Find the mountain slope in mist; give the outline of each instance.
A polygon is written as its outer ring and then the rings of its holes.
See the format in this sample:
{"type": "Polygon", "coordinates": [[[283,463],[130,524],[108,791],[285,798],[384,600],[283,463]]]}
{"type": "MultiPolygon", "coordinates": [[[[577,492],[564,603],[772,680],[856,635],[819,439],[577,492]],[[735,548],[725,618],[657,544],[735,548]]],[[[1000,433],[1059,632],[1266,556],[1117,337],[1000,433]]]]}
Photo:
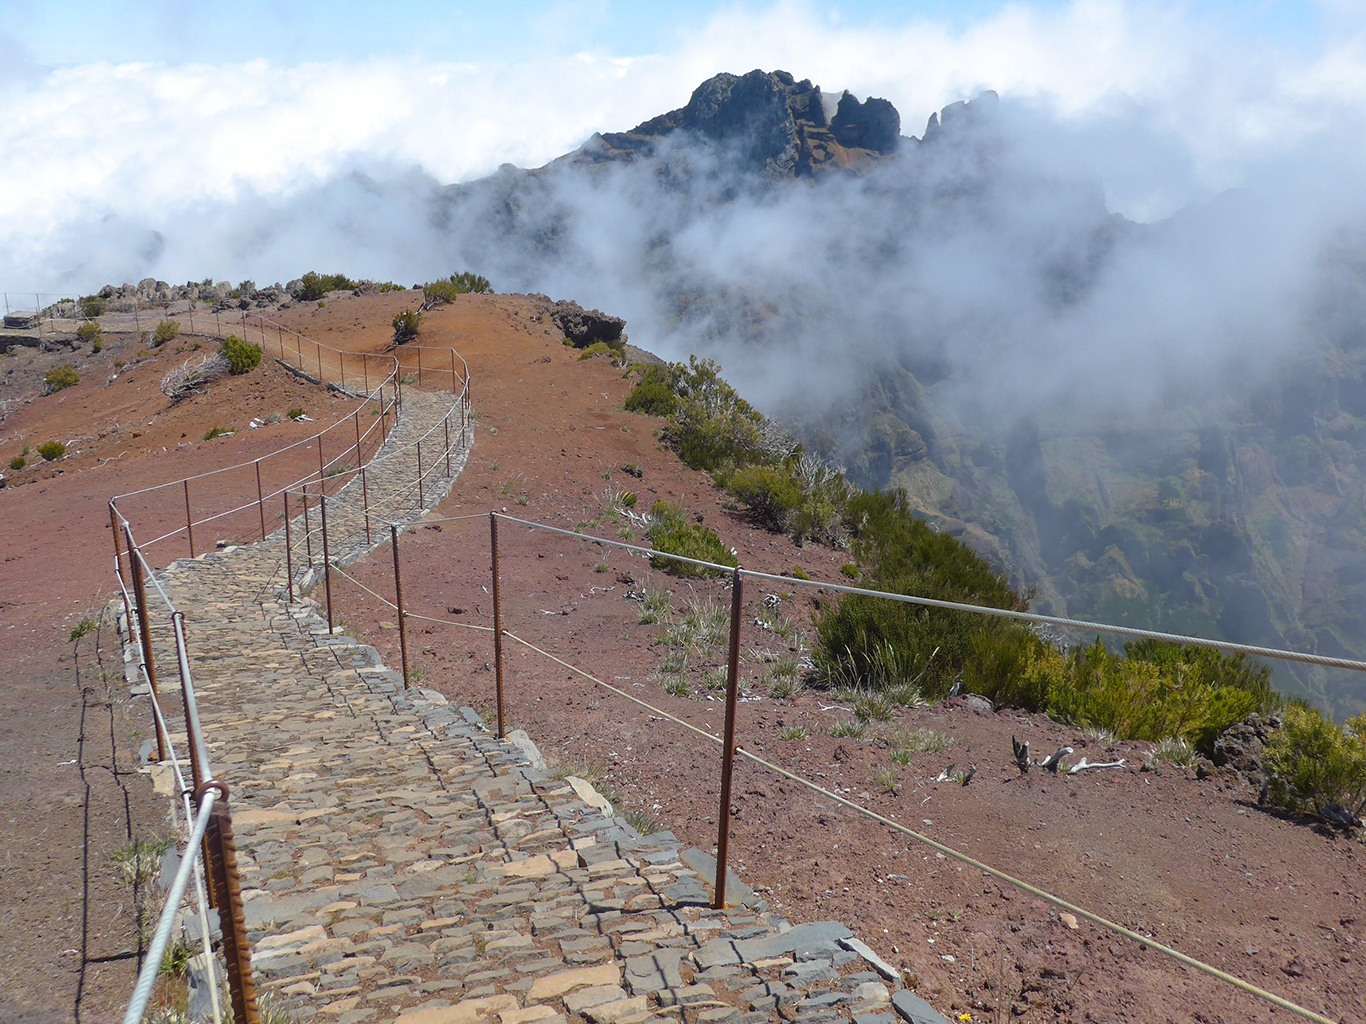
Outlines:
{"type": "MultiPolygon", "coordinates": [[[[842,464],[865,486],[904,485],[931,520],[989,554],[1050,611],[1342,655],[1366,655],[1366,523],[1361,484],[1366,455],[1366,282],[1361,211],[1341,164],[1280,168],[1244,189],[1146,226],[1110,213],[1100,185],[1072,169],[1062,129],[988,93],[931,117],[922,139],[900,137],[900,115],[883,100],[829,99],[791,74],[754,72],[704,82],[687,105],[626,132],[596,136],[578,151],[533,172],[506,167],[493,177],[445,189],[433,205],[433,225],[450,241],[452,258],[492,276],[500,287],[568,294],[627,316],[639,342],[675,359],[694,351],[717,357],[740,388],[842,464]]],[[[1366,703],[1355,680],[1311,673],[1281,681],[1343,712],[1366,703]]]]}

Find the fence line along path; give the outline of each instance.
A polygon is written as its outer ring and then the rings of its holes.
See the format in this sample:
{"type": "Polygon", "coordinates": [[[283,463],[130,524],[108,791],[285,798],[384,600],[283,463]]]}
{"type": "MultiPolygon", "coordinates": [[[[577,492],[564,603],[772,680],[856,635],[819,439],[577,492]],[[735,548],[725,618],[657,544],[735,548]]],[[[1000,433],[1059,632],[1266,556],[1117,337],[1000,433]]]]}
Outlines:
{"type": "MultiPolygon", "coordinates": [[[[374,649],[331,631],[312,599],[287,602],[283,528],[262,542],[183,559],[157,574],[191,629],[191,662],[210,759],[232,786],[233,818],[257,988],[300,1021],[543,1024],[582,1019],[594,1024],[756,1024],[777,1019],[818,1024],[855,1019],[861,1024],[943,1020],[901,985],[897,973],[836,922],[791,926],[750,896],[745,907],[713,911],[694,851],[684,851],[669,832],[643,837],[604,808],[590,786],[546,773],[533,749],[496,740],[469,709],[455,709],[434,691],[402,690],[402,676],[381,664],[374,649]]],[[[444,469],[428,476],[421,501],[411,489],[417,452],[407,443],[441,421],[449,401],[410,391],[396,427],[368,473],[369,501],[391,518],[414,519],[450,488],[444,469]]],[[[355,558],[367,549],[363,518],[328,512],[333,558],[355,558]]],[[[152,628],[161,659],[172,657],[169,629],[152,628]]],[[[302,520],[291,522],[297,557],[302,520]]]]}

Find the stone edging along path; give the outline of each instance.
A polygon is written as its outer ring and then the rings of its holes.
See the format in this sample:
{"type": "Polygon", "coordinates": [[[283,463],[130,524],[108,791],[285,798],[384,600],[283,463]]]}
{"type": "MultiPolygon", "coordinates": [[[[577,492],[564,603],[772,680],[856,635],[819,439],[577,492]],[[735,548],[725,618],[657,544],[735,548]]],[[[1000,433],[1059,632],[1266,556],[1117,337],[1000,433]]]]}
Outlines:
{"type": "MultiPolygon", "coordinates": [[[[489,1024],[759,1024],[770,1021],[940,1024],[944,1018],[902,986],[897,972],[837,922],[791,925],[750,895],[747,907],[711,910],[702,851],[684,850],[670,832],[643,837],[611,812],[588,784],[547,772],[532,744],[498,741],[470,708],[454,708],[436,691],[402,688],[402,676],[382,664],[374,648],[330,632],[316,602],[285,600],[283,529],[263,541],[178,561],[157,575],[186,618],[191,666],[213,772],[228,783],[258,991],[304,1021],[489,1024]]],[[[450,400],[410,391],[381,456],[440,421],[450,400]]],[[[368,472],[372,506],[413,478],[412,453],[400,451],[368,472]]],[[[348,561],[368,551],[360,519],[331,513],[328,534],[348,561]]],[[[464,462],[464,452],[424,488],[427,509],[443,498],[464,462]]],[[[159,662],[172,665],[169,623],[157,621],[152,632],[159,662]]],[[[416,495],[385,508],[389,518],[417,520],[416,495]]],[[[163,701],[173,707],[173,673],[166,673],[163,701]]]]}

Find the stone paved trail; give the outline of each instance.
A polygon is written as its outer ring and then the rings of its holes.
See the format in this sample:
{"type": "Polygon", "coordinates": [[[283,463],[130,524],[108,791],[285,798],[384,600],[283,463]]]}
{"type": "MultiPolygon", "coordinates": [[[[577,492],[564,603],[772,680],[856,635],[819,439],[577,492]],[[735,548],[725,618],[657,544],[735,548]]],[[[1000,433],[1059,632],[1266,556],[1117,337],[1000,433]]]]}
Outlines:
{"type": "MultiPolygon", "coordinates": [[[[778,1019],[816,1024],[852,1018],[861,1024],[943,1020],[901,987],[895,972],[837,922],[791,926],[751,898],[752,909],[711,910],[706,883],[683,860],[698,861],[667,832],[646,837],[584,800],[601,800],[585,784],[535,768],[524,749],[491,737],[474,711],[452,707],[435,691],[402,690],[400,675],[380,664],[374,649],[332,634],[313,601],[285,602],[282,530],[264,542],[179,561],[158,575],[187,620],[189,651],[214,774],[229,784],[258,989],[302,1021],[398,1021],[404,1024],[551,1024],[581,1019],[596,1024],[751,1024],[778,1019]]],[[[385,451],[394,452],[445,414],[439,397],[411,392],[385,451]]],[[[412,449],[375,464],[368,473],[372,504],[413,480],[412,449]]],[[[348,559],[365,551],[362,522],[329,512],[329,534],[348,559]]],[[[158,607],[154,637],[161,665],[173,665],[164,615],[158,607]]],[[[424,493],[429,508],[450,488],[443,466],[424,493]]],[[[163,701],[174,707],[173,672],[164,671],[163,701]]],[[[391,503],[416,518],[416,494],[391,503]]]]}

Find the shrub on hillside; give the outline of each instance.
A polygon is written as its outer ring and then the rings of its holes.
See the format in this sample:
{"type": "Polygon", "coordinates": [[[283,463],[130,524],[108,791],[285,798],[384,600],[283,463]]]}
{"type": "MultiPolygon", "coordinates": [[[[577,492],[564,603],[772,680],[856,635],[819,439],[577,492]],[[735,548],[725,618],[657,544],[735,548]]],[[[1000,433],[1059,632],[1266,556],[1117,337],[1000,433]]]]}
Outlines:
{"type": "MultiPolygon", "coordinates": [[[[686,511],[675,503],[657,501],[651,509],[651,522],[646,532],[654,548],[660,551],[721,565],[734,566],[738,564],[737,556],[726,547],[715,533],[705,526],[689,522],[686,511]]],[[[720,575],[720,570],[695,565],[656,555],[652,556],[651,563],[654,568],[683,578],[707,578],[720,575]]]]}
{"type": "Polygon", "coordinates": [[[221,352],[203,357],[197,362],[188,359],[179,366],[174,368],[165,375],[161,383],[161,389],[171,400],[174,405],[191,395],[204,392],[213,381],[231,372],[231,365],[227,357],[221,352]]]}
{"type": "Polygon", "coordinates": [[[161,320],[153,331],[152,339],[154,346],[158,347],[178,336],[180,329],[179,323],[174,320],[161,320]]]}
{"type": "Polygon", "coordinates": [[[578,356],[579,361],[595,358],[609,358],[615,365],[619,365],[621,357],[621,350],[608,342],[598,341],[581,350],[578,356]]]}
{"type": "Polygon", "coordinates": [[[224,341],[220,349],[220,354],[227,361],[229,372],[233,375],[241,375],[249,372],[259,366],[262,358],[262,351],[260,346],[243,340],[235,335],[229,335],[224,341]]]}
{"type": "Polygon", "coordinates": [[[83,323],[78,326],[76,330],[76,337],[78,341],[84,344],[96,344],[100,342],[102,332],[100,324],[92,320],[83,323]]]}
{"type": "Polygon", "coordinates": [[[105,310],[105,301],[98,296],[90,295],[81,298],[78,304],[82,315],[88,319],[93,319],[102,315],[105,310]]]}
{"type": "Polygon", "coordinates": [[[22,456],[14,456],[9,462],[9,468],[13,471],[21,471],[27,464],[26,459],[22,456]]]}
{"type": "Polygon", "coordinates": [[[678,398],[671,383],[668,368],[659,366],[650,366],[644,370],[624,402],[625,411],[663,417],[673,416],[678,407],[678,398]]]}
{"type": "Polygon", "coordinates": [[[1366,810],[1366,713],[1348,720],[1344,729],[1328,719],[1317,709],[1296,703],[1284,708],[1282,728],[1273,733],[1267,743],[1266,762],[1269,777],[1268,796],[1276,804],[1292,811],[1307,811],[1341,822],[1342,817],[1333,806],[1359,818],[1366,810]]]}
{"type": "Polygon", "coordinates": [[[296,294],[296,298],[302,301],[313,301],[322,299],[328,292],[336,290],[353,289],[357,284],[342,273],[323,275],[311,271],[302,275],[300,280],[301,285],[296,294]]]}
{"type": "Polygon", "coordinates": [[[62,457],[66,453],[66,448],[65,444],[59,441],[51,441],[43,444],[39,445],[37,451],[42,458],[47,461],[53,461],[62,457]]]}
{"type": "Polygon", "coordinates": [[[414,311],[405,309],[394,317],[391,323],[393,330],[393,340],[395,344],[405,343],[417,337],[422,316],[421,311],[414,311]]]}
{"type": "Polygon", "coordinates": [[[803,498],[802,490],[789,472],[783,469],[767,466],[750,466],[738,470],[730,476],[727,488],[756,523],[773,532],[783,532],[788,529],[794,512],[801,506],[803,498]]]}
{"type": "Polygon", "coordinates": [[[425,283],[422,287],[424,299],[423,304],[426,308],[453,301],[461,294],[492,294],[493,290],[487,277],[464,270],[437,281],[425,283]]]}
{"type": "Polygon", "coordinates": [[[45,393],[52,394],[65,388],[77,385],[80,381],[79,374],[71,364],[61,364],[49,370],[45,375],[45,393]]]}

